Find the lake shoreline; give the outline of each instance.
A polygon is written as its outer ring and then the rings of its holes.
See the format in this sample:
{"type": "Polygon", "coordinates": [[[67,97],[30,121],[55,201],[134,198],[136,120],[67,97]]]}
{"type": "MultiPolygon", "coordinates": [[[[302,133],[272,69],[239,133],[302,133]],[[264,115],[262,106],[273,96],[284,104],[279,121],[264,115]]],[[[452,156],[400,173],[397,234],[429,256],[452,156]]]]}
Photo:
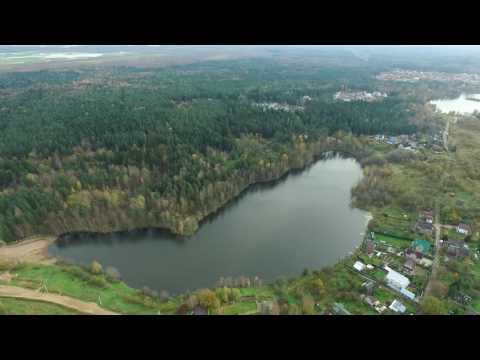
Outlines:
{"type": "Polygon", "coordinates": [[[163,228],[142,228],[131,231],[103,232],[79,232],[62,234],[51,248],[51,253],[66,262],[86,266],[94,260],[98,261],[104,266],[112,266],[119,269],[127,283],[134,288],[151,287],[159,291],[167,290],[171,293],[178,293],[199,288],[211,288],[221,277],[247,276],[252,279],[258,277],[267,282],[274,281],[279,277],[291,277],[301,273],[304,268],[318,269],[335,264],[361,244],[371,215],[361,209],[356,209],[352,206],[350,189],[364,176],[359,162],[343,154],[331,152],[318,157],[302,169],[294,169],[275,181],[257,183],[236,198],[248,193],[247,199],[239,202],[230,200],[221,216],[214,214],[204,219],[199,233],[191,238],[178,236],[163,228]],[[339,217],[350,220],[343,231],[331,225],[339,217]],[[279,266],[268,266],[267,258],[277,259],[279,266]],[[172,270],[176,275],[168,275],[172,270]],[[291,254],[297,254],[294,260],[291,254]]]}
{"type": "MultiPolygon", "coordinates": [[[[49,242],[39,242],[38,244],[41,248],[42,258],[40,262],[41,263],[54,265],[57,261],[59,263],[64,262],[82,266],[78,261],[70,259],[67,257],[63,258],[60,254],[53,255],[49,250],[52,245],[61,243],[65,240],[67,248],[70,240],[82,242],[89,237],[93,237],[96,243],[97,238],[102,243],[102,238],[106,238],[108,243],[108,238],[114,235],[127,235],[139,234],[143,237],[143,232],[151,234],[160,234],[164,237],[167,236],[175,241],[188,240],[188,237],[181,236],[174,233],[167,228],[161,227],[147,227],[128,230],[104,232],[92,231],[79,231],[64,233],[56,237],[49,237],[49,242]]],[[[215,212],[211,213],[202,220],[199,228],[213,219],[223,210],[234,204],[251,190],[258,186],[274,187],[291,176],[299,175],[303,174],[311,168],[321,160],[335,160],[336,158],[349,159],[354,159],[360,167],[362,174],[363,169],[357,156],[352,156],[352,154],[340,151],[325,151],[305,162],[304,167],[294,167],[289,169],[280,176],[273,179],[267,180],[257,181],[249,185],[236,196],[229,199],[222,207],[218,208],[215,212]]],[[[333,264],[337,264],[346,258],[350,258],[351,252],[344,254],[341,259],[335,260],[330,264],[319,267],[329,266],[333,264]]],[[[12,245],[19,246],[41,240],[42,239],[28,239],[12,245]]],[[[365,219],[365,229],[372,218],[371,214],[366,212],[365,219]]],[[[135,289],[142,288],[139,284],[128,282],[129,286],[135,289]]],[[[361,245],[365,233],[362,232],[360,243],[361,245]]],[[[288,271],[283,276],[293,276],[288,271]]],[[[313,266],[307,262],[305,266],[309,267],[313,266]]],[[[365,211],[363,208],[358,210],[365,211]]],[[[355,252],[355,248],[351,251],[355,252]]],[[[184,293],[180,291],[178,294],[184,293]]],[[[351,208],[355,208],[350,205],[351,208]]]]}
{"type": "MultiPolygon", "coordinates": [[[[125,235],[145,232],[158,233],[169,237],[177,241],[193,236],[200,227],[214,219],[220,213],[245,195],[251,190],[257,186],[275,186],[292,175],[299,175],[313,166],[319,161],[326,159],[330,156],[335,155],[339,155],[344,158],[349,158],[353,159],[359,163],[363,171],[360,160],[362,156],[352,152],[334,148],[329,150],[324,150],[318,154],[314,154],[311,159],[306,160],[305,164],[301,167],[293,167],[289,168],[279,176],[269,179],[255,181],[247,185],[240,191],[236,195],[229,198],[222,204],[209,213],[200,220],[198,228],[191,234],[176,234],[172,228],[164,227],[142,227],[131,229],[108,231],[94,231],[84,230],[67,232],[57,235],[48,234],[44,235],[34,235],[0,247],[0,259],[53,265],[62,259],[51,254],[49,250],[51,245],[60,243],[64,240],[79,239],[86,236],[90,236],[98,238],[107,237],[114,235],[125,235]],[[18,249],[18,253],[8,257],[2,255],[2,253],[13,251],[6,249],[18,249]],[[31,247],[35,247],[35,254],[25,255],[24,252],[28,252],[31,247]]],[[[358,210],[366,211],[363,208],[358,210]]],[[[368,217],[367,222],[371,220],[368,217]]]]}
{"type": "Polygon", "coordinates": [[[199,230],[201,226],[215,218],[220,213],[224,210],[247,194],[251,190],[255,187],[264,185],[269,186],[273,186],[277,185],[292,175],[299,175],[313,166],[319,161],[327,159],[332,155],[340,155],[346,159],[351,158],[358,162],[361,167],[361,163],[359,157],[352,153],[344,151],[328,150],[313,156],[312,160],[308,161],[301,167],[293,167],[288,169],[280,176],[269,179],[256,181],[247,185],[235,195],[229,198],[224,202],[198,221],[198,226],[194,232],[178,234],[173,228],[158,226],[140,227],[132,229],[108,231],[95,231],[83,230],[67,232],[56,236],[56,243],[63,240],[70,240],[73,236],[73,239],[84,236],[100,237],[108,237],[112,235],[118,235],[133,234],[141,232],[152,232],[166,235],[172,238],[178,240],[191,237],[199,230]]]}

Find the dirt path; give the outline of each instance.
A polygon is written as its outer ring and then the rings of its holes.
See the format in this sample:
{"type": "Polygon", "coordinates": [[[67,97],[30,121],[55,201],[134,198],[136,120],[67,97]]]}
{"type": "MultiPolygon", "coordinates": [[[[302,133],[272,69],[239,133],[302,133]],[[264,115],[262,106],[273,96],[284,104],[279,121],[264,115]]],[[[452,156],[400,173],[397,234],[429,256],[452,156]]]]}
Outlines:
{"type": "Polygon", "coordinates": [[[450,124],[450,119],[448,119],[446,125],[446,127],[442,135],[443,140],[443,144],[445,151],[449,152],[448,145],[448,140],[450,124]]]}
{"type": "Polygon", "coordinates": [[[48,254],[48,246],[54,242],[56,238],[50,237],[33,237],[23,241],[9,245],[0,247],[0,260],[35,263],[47,264],[51,264],[55,263],[55,258],[50,257],[48,254]]]}
{"type": "Polygon", "coordinates": [[[431,288],[432,284],[436,279],[439,265],[440,257],[439,252],[440,254],[440,236],[441,226],[439,222],[439,216],[438,205],[435,210],[435,222],[434,226],[435,232],[435,249],[434,260],[432,265],[432,269],[428,284],[425,290],[425,296],[429,296],[431,292],[431,288]]]}
{"type": "Polygon", "coordinates": [[[63,306],[67,308],[72,309],[84,314],[93,315],[118,315],[117,313],[103,309],[96,304],[91,302],[86,302],[62,295],[48,293],[44,293],[34,290],[11,286],[0,285],[0,297],[5,297],[41,301],[51,303],[63,306]]]}
{"type": "MultiPolygon", "coordinates": [[[[432,265],[432,269],[428,283],[425,289],[424,297],[431,294],[431,290],[432,284],[436,279],[439,265],[440,261],[440,235],[442,226],[446,228],[450,226],[441,225],[439,217],[439,205],[437,200],[435,207],[435,222],[434,226],[435,234],[435,249],[434,260],[432,265]]],[[[450,156],[448,145],[448,140],[450,129],[450,119],[447,119],[446,127],[443,133],[443,145],[448,155],[450,156]]],[[[442,176],[441,182],[445,177],[445,172],[442,176]]],[[[456,123],[456,117],[453,122],[456,123]]]]}

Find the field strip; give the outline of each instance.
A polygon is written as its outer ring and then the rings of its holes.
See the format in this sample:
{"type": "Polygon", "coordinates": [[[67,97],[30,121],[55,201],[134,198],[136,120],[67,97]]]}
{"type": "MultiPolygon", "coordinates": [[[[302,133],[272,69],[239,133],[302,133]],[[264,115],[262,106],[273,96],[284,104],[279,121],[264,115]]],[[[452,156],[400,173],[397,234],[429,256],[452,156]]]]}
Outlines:
{"type": "Polygon", "coordinates": [[[0,297],[5,297],[41,301],[56,304],[67,308],[72,309],[84,314],[93,315],[118,315],[117,313],[104,309],[92,302],[86,302],[66,296],[57,294],[45,293],[19,287],[0,285],[0,297]]]}

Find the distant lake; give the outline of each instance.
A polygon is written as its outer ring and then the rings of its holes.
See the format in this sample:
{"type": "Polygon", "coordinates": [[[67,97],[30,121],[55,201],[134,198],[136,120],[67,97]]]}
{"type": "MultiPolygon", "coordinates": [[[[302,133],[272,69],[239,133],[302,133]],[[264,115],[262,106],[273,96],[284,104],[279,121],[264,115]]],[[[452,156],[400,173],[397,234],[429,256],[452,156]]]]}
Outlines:
{"type": "Polygon", "coordinates": [[[458,98],[454,99],[444,99],[431,101],[430,103],[435,105],[439,111],[446,113],[453,111],[462,114],[472,114],[475,110],[480,111],[480,101],[470,100],[466,97],[474,97],[480,100],[480,94],[461,94],[458,98]]]}
{"type": "Polygon", "coordinates": [[[282,276],[288,277],[300,275],[304,268],[318,269],[335,263],[361,244],[367,221],[367,212],[350,208],[351,188],[363,177],[361,168],[355,160],[333,155],[316,163],[303,171],[290,174],[275,183],[254,185],[221,211],[203,223],[198,232],[190,237],[176,237],[161,231],[142,231],[101,236],[84,235],[62,239],[50,247],[50,254],[78,263],[87,264],[96,259],[104,266],[115,266],[120,272],[125,282],[136,288],[147,286],[158,291],[165,290],[173,293],[213,286],[220,277],[258,276],[264,281],[271,281],[282,276]]]}

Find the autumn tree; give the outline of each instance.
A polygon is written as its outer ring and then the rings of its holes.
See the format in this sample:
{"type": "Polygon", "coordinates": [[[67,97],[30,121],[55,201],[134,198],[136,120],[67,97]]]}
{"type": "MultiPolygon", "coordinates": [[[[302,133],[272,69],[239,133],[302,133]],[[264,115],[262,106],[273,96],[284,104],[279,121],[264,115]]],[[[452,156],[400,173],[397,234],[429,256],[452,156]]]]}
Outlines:
{"type": "Polygon", "coordinates": [[[217,297],[214,292],[208,289],[203,289],[199,291],[198,291],[197,295],[198,303],[203,307],[209,310],[213,310],[218,308],[219,306],[220,308],[220,301],[217,297]]]}
{"type": "Polygon", "coordinates": [[[103,273],[103,268],[101,264],[97,261],[95,260],[91,262],[90,268],[90,272],[95,275],[99,275],[103,273]]]}
{"type": "Polygon", "coordinates": [[[421,310],[423,314],[428,315],[441,315],[446,314],[447,311],[443,302],[437,298],[432,296],[426,296],[421,303],[421,310]]]}

